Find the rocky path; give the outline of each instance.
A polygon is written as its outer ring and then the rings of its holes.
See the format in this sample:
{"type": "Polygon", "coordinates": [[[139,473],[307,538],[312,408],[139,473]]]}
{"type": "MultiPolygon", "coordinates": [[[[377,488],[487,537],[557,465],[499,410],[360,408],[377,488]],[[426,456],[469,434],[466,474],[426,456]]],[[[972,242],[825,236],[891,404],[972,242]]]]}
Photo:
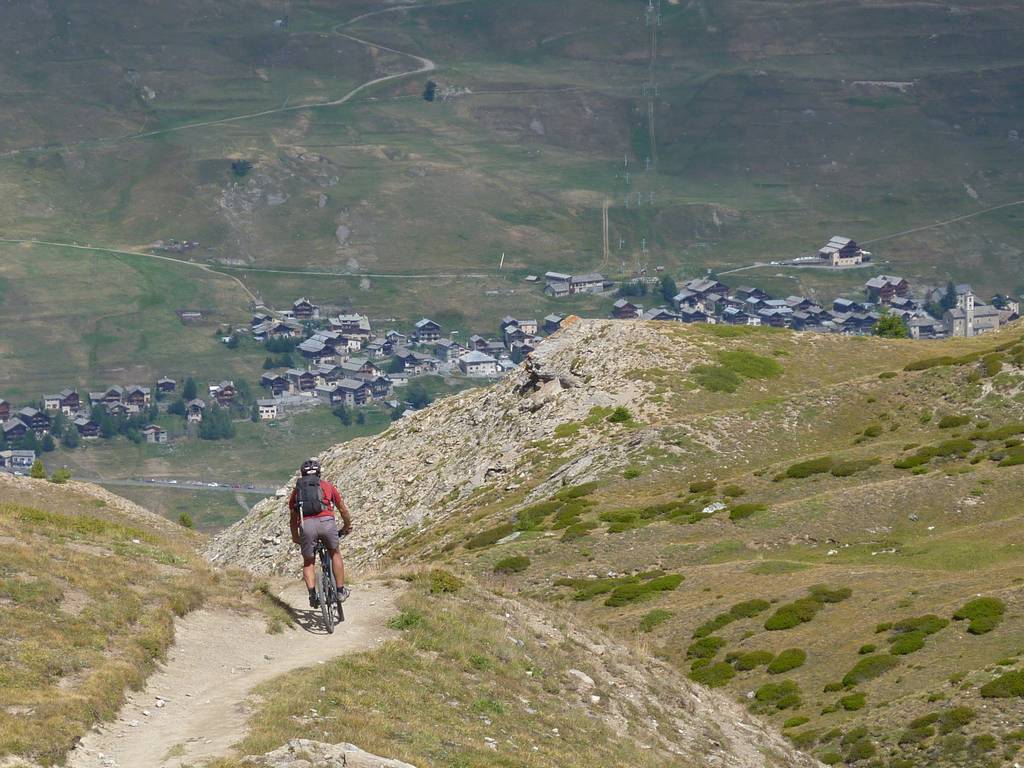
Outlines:
{"type": "Polygon", "coordinates": [[[173,768],[231,754],[232,748],[244,735],[250,708],[247,703],[256,685],[298,668],[320,663],[339,655],[371,649],[389,636],[385,622],[395,611],[395,591],[377,583],[359,584],[346,604],[346,622],[327,636],[306,603],[305,586],[295,580],[278,596],[293,607],[299,625],[278,635],[267,635],[262,617],[247,617],[225,611],[198,611],[178,623],[175,642],[164,667],[150,678],[144,690],[131,695],[116,721],[89,732],[68,758],[68,768],[173,768]]]}

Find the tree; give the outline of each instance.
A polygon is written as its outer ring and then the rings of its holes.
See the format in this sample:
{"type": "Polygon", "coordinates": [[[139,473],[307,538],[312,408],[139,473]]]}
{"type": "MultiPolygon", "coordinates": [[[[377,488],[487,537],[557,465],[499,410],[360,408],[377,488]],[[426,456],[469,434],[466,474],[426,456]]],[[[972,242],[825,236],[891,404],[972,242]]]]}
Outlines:
{"type": "Polygon", "coordinates": [[[636,280],[634,281],[625,282],[619,286],[617,293],[620,297],[641,297],[647,295],[647,285],[642,281],[636,280]]]}
{"type": "Polygon", "coordinates": [[[63,412],[58,410],[51,422],[50,431],[56,434],[60,434],[64,431],[66,420],[63,412]]]}
{"type": "Polygon", "coordinates": [[[231,168],[233,173],[240,178],[244,177],[253,169],[253,163],[250,161],[241,159],[231,161],[231,168]]]}
{"type": "Polygon", "coordinates": [[[37,458],[30,467],[30,477],[37,479],[46,479],[47,475],[45,467],[40,459],[37,458]]]}
{"type": "Polygon", "coordinates": [[[956,287],[951,280],[947,284],[946,290],[939,303],[943,310],[953,309],[957,303],[956,287]]]}
{"type": "Polygon", "coordinates": [[[888,311],[883,311],[881,316],[874,326],[873,333],[877,336],[885,338],[907,338],[909,334],[908,330],[901,317],[888,311]]]}
{"type": "Polygon", "coordinates": [[[267,356],[264,361],[262,368],[265,370],[269,370],[275,368],[276,364],[274,360],[271,356],[267,356]]]}
{"type": "Polygon", "coordinates": [[[167,413],[173,415],[186,416],[186,405],[184,399],[179,398],[168,406],[167,413]]]}
{"type": "Polygon", "coordinates": [[[109,439],[114,437],[118,432],[118,425],[114,418],[108,414],[104,414],[99,422],[100,434],[104,439],[109,439]]]}
{"type": "Polygon", "coordinates": [[[232,333],[229,337],[226,343],[227,348],[232,349],[238,349],[240,342],[240,337],[236,334],[232,333]]]}
{"type": "Polygon", "coordinates": [[[32,430],[28,431],[24,437],[17,441],[17,447],[22,450],[30,450],[38,452],[41,448],[39,440],[36,434],[32,430]]]}
{"type": "Polygon", "coordinates": [[[432,399],[424,384],[418,380],[410,384],[406,393],[409,404],[415,409],[419,410],[429,405],[432,399]]]}
{"type": "Polygon", "coordinates": [[[347,407],[343,404],[340,404],[331,411],[340,420],[343,425],[348,426],[352,424],[352,416],[347,407]]]}
{"type": "Polygon", "coordinates": [[[435,101],[437,85],[436,82],[432,80],[428,80],[425,86],[423,94],[423,99],[429,102],[435,101]]]}
{"type": "Polygon", "coordinates": [[[41,442],[41,449],[45,452],[51,452],[55,450],[56,446],[54,439],[50,433],[46,433],[41,442]]]}
{"type": "Polygon", "coordinates": [[[229,411],[214,404],[204,416],[199,428],[199,438],[207,440],[214,440],[229,439],[235,437],[235,427],[231,419],[229,411]]]}
{"type": "Polygon", "coordinates": [[[190,514],[186,512],[182,512],[179,516],[179,520],[178,521],[181,526],[188,529],[192,529],[194,527],[194,523],[192,518],[190,514]]]}
{"type": "Polygon", "coordinates": [[[254,402],[250,410],[250,418],[251,422],[256,423],[260,420],[260,413],[258,404],[254,402]]]}
{"type": "Polygon", "coordinates": [[[159,416],[160,411],[157,402],[153,400],[148,411],[148,420],[152,422],[156,420],[159,416]]]}
{"type": "Polygon", "coordinates": [[[50,478],[51,482],[58,484],[66,483],[71,477],[71,472],[69,468],[65,467],[62,467],[55,470],[50,478]]]}
{"type": "Polygon", "coordinates": [[[386,373],[404,373],[404,362],[398,358],[393,358],[386,367],[386,373]]]}
{"type": "Polygon", "coordinates": [[[80,446],[80,436],[77,428],[73,425],[69,425],[63,433],[61,440],[63,447],[67,449],[74,449],[80,446]]]}
{"type": "Polygon", "coordinates": [[[359,425],[364,425],[366,422],[366,417],[364,411],[361,410],[357,412],[356,419],[356,423],[359,425]]]}
{"type": "Polygon", "coordinates": [[[198,389],[196,382],[192,377],[188,377],[185,382],[183,389],[182,396],[185,401],[189,401],[194,399],[197,397],[198,389]]]}
{"type": "Polygon", "coordinates": [[[678,288],[676,283],[672,277],[668,275],[661,276],[660,285],[660,291],[663,298],[666,302],[671,303],[673,299],[678,293],[678,288]]]}

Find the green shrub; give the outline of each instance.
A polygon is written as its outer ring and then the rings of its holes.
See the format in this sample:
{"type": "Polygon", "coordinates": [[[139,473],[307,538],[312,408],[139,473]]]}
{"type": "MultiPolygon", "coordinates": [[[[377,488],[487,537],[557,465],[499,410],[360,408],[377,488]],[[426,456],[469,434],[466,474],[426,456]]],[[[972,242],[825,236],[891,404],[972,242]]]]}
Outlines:
{"type": "Polygon", "coordinates": [[[506,523],[481,532],[469,538],[465,545],[466,549],[478,549],[493,545],[498,541],[514,532],[515,526],[511,523],[506,523]]]}
{"type": "Polygon", "coordinates": [[[744,618],[751,618],[767,610],[771,606],[768,601],[760,599],[752,599],[734,605],[729,609],[728,613],[737,619],[744,618]]]}
{"type": "Polygon", "coordinates": [[[800,479],[809,477],[816,474],[826,473],[830,471],[834,463],[833,457],[829,456],[822,457],[794,464],[788,467],[784,473],[786,477],[794,479],[800,479]]]}
{"type": "Polygon", "coordinates": [[[726,485],[722,490],[722,495],[728,498],[737,498],[746,494],[746,490],[741,486],[734,484],[726,485]]]}
{"type": "Polygon", "coordinates": [[[918,744],[934,736],[935,730],[931,725],[912,728],[908,728],[901,733],[898,739],[899,745],[910,744],[918,744]]]}
{"type": "Polygon", "coordinates": [[[579,601],[585,601],[602,594],[606,594],[613,591],[616,587],[626,584],[634,583],[640,580],[638,576],[622,576],[596,579],[561,579],[554,581],[557,586],[569,586],[577,589],[572,600],[579,601]]]}
{"type": "Polygon", "coordinates": [[[181,526],[188,529],[192,529],[194,526],[194,522],[192,516],[187,512],[183,512],[179,515],[179,519],[178,521],[181,526]]]}
{"type": "Polygon", "coordinates": [[[880,436],[882,434],[883,430],[882,426],[877,424],[873,424],[865,428],[862,433],[864,437],[872,438],[880,436]]]}
{"type": "Polygon", "coordinates": [[[850,745],[845,756],[846,762],[852,763],[871,758],[876,752],[876,748],[873,742],[866,738],[862,738],[850,745]]]}
{"type": "Polygon", "coordinates": [[[739,387],[743,380],[737,373],[719,365],[709,365],[703,364],[694,366],[692,370],[696,384],[706,390],[713,392],[734,393],[739,387]]]}
{"type": "Polygon", "coordinates": [[[831,470],[831,474],[836,477],[848,477],[868,469],[880,463],[879,458],[868,458],[866,459],[842,461],[834,465],[831,470]]]}
{"type": "Polygon", "coordinates": [[[618,607],[651,598],[659,592],[675,590],[684,578],[680,575],[671,574],[658,577],[643,583],[626,584],[615,588],[604,604],[610,607],[618,607]]]}
{"type": "Polygon", "coordinates": [[[509,574],[518,573],[524,571],[530,566],[531,562],[527,556],[517,555],[504,558],[496,562],[493,569],[495,573],[502,574],[509,574]]]}
{"type": "Polygon", "coordinates": [[[757,512],[767,510],[767,505],[760,503],[745,503],[732,506],[729,509],[729,519],[735,521],[743,519],[751,516],[757,512]]]}
{"type": "Polygon", "coordinates": [[[697,658],[703,658],[710,659],[717,655],[718,651],[725,646],[726,642],[723,638],[715,636],[707,636],[694,641],[687,649],[686,656],[688,659],[697,658]]]}
{"type": "Polygon", "coordinates": [[[848,588],[831,588],[825,585],[818,584],[809,588],[813,598],[824,603],[839,603],[849,598],[852,594],[852,590],[848,588]]]}
{"type": "Polygon", "coordinates": [[[620,406],[615,408],[612,412],[606,419],[607,422],[615,424],[627,423],[633,420],[633,417],[630,411],[624,407],[620,406]]]}
{"type": "Polygon", "coordinates": [[[859,648],[858,652],[860,655],[864,655],[876,652],[877,646],[874,644],[865,644],[859,648]]]}
{"type": "Polygon", "coordinates": [[[803,666],[806,660],[806,652],[799,648],[785,649],[766,667],[769,674],[781,674],[803,666]]]}
{"type": "Polygon", "coordinates": [[[893,624],[892,622],[883,622],[876,625],[875,632],[877,634],[888,631],[892,628],[893,624]]]}
{"type": "Polygon", "coordinates": [[[719,361],[729,370],[745,378],[762,380],[776,377],[782,374],[784,370],[783,366],[773,359],[742,350],[731,350],[718,353],[719,361]]]}
{"type": "Polygon", "coordinates": [[[623,477],[626,479],[634,479],[640,477],[642,473],[641,469],[637,467],[627,467],[623,472],[623,477]]]}
{"type": "Polygon", "coordinates": [[[933,712],[917,718],[909,723],[909,728],[921,728],[925,726],[931,725],[938,721],[941,713],[933,712]]]}
{"type": "Polygon", "coordinates": [[[756,650],[739,654],[733,661],[735,668],[739,671],[747,671],[768,664],[773,660],[774,656],[770,651],[756,650]]]}
{"type": "Polygon", "coordinates": [[[954,438],[938,444],[921,447],[915,454],[893,463],[896,468],[906,469],[919,467],[930,462],[933,458],[956,457],[965,457],[974,449],[974,443],[968,438],[954,438]]]}
{"type": "Polygon", "coordinates": [[[920,632],[910,632],[901,635],[892,641],[890,648],[890,652],[894,655],[907,655],[923,648],[925,643],[925,635],[920,632]]]}
{"type": "Polygon", "coordinates": [[[779,607],[766,621],[763,627],[770,631],[778,631],[792,628],[804,623],[811,621],[821,607],[821,603],[810,596],[779,607]]]}
{"type": "Polygon", "coordinates": [[[66,467],[61,467],[54,470],[50,478],[50,481],[56,484],[63,484],[71,479],[71,470],[66,467]]]}
{"type": "Polygon", "coordinates": [[[863,708],[866,702],[866,696],[862,691],[839,698],[839,704],[845,711],[857,711],[863,708]]]}
{"type": "Polygon", "coordinates": [[[843,758],[840,753],[833,751],[827,751],[820,754],[818,759],[825,765],[829,766],[836,765],[842,762],[843,758]]]}
{"type": "Polygon", "coordinates": [[[760,706],[756,708],[763,712],[796,708],[802,704],[797,684],[791,680],[786,680],[775,683],[767,683],[758,688],[755,693],[755,700],[760,706]]]}
{"type": "Polygon", "coordinates": [[[639,626],[640,631],[647,633],[652,631],[659,625],[663,623],[672,617],[673,613],[669,611],[661,609],[656,609],[647,613],[641,620],[639,626]]]}
{"type": "Polygon", "coordinates": [[[847,747],[866,737],[868,733],[867,727],[863,725],[859,725],[846,732],[842,737],[840,742],[842,746],[847,747]]]}
{"type": "Polygon", "coordinates": [[[844,687],[849,688],[878,677],[898,665],[900,660],[896,657],[888,654],[876,654],[866,656],[859,660],[849,672],[843,678],[844,687]]]}
{"type": "Polygon", "coordinates": [[[392,629],[402,631],[414,628],[425,624],[425,617],[418,611],[414,609],[405,609],[388,621],[387,626],[392,629]]]}
{"type": "Polygon", "coordinates": [[[1009,671],[981,686],[980,691],[981,696],[985,698],[1001,698],[1024,697],[1024,671],[1009,671]]]}
{"type": "Polygon", "coordinates": [[[976,712],[972,708],[964,706],[957,706],[946,710],[941,713],[938,719],[939,731],[942,734],[948,734],[963,727],[972,721],[976,717],[976,712]]]}
{"type": "Polygon", "coordinates": [[[734,677],[736,673],[732,665],[722,662],[698,665],[695,661],[689,674],[690,679],[712,688],[719,687],[725,685],[734,677]]]}
{"type": "Polygon", "coordinates": [[[598,527],[596,522],[589,521],[575,523],[565,528],[560,540],[566,542],[577,540],[589,534],[589,532],[598,527]]]}
{"type": "Polygon", "coordinates": [[[559,500],[566,501],[580,498],[592,494],[598,487],[598,483],[595,481],[590,482],[574,486],[565,486],[555,493],[555,498],[559,500]]]}
{"type": "Polygon", "coordinates": [[[785,720],[782,725],[783,729],[788,729],[798,727],[807,723],[810,719],[806,716],[794,716],[785,720]]]}
{"type": "Polygon", "coordinates": [[[958,415],[946,415],[941,418],[938,424],[939,429],[950,429],[960,427],[968,424],[971,420],[970,416],[958,415]]]}
{"type": "Polygon", "coordinates": [[[897,372],[891,371],[884,371],[886,372],[881,372],[878,376],[879,379],[891,379],[897,377],[897,372]]]}
{"type": "Polygon", "coordinates": [[[689,492],[692,494],[698,494],[707,492],[713,490],[716,485],[716,480],[705,480],[703,481],[694,481],[689,484],[689,492]]]}
{"type": "Polygon", "coordinates": [[[1002,600],[992,597],[983,597],[972,600],[965,604],[952,615],[955,620],[969,620],[968,632],[977,635],[984,634],[995,628],[1001,620],[1005,610],[1005,605],[1002,600]]]}
{"type": "Polygon", "coordinates": [[[788,734],[788,737],[792,744],[799,749],[806,750],[813,746],[818,740],[820,731],[813,729],[809,729],[799,733],[788,734]]]}
{"type": "Polygon", "coordinates": [[[432,569],[429,574],[430,594],[453,593],[458,592],[464,585],[460,579],[448,571],[443,569],[432,569]]]}
{"type": "Polygon", "coordinates": [[[998,374],[1002,369],[1005,356],[999,353],[993,353],[985,356],[982,360],[982,366],[983,372],[986,377],[990,378],[998,374]]]}

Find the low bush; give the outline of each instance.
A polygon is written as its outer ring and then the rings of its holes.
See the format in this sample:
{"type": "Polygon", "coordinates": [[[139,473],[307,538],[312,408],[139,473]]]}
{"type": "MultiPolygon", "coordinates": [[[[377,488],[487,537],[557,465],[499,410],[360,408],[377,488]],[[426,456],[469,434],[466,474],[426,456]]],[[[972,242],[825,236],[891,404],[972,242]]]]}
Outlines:
{"type": "Polygon", "coordinates": [[[887,654],[876,654],[866,656],[859,660],[849,672],[842,678],[844,687],[849,688],[878,677],[899,664],[899,659],[895,656],[887,654]]]}
{"type": "Polygon", "coordinates": [[[555,498],[564,501],[575,499],[590,495],[597,489],[598,483],[595,481],[573,486],[565,486],[555,493],[555,498]]]}
{"type": "Polygon", "coordinates": [[[746,490],[741,486],[734,484],[726,485],[722,490],[722,495],[728,498],[737,498],[746,494],[746,490]]]}
{"type": "Polygon", "coordinates": [[[798,686],[793,680],[787,680],[775,683],[766,683],[757,689],[754,698],[758,705],[757,710],[763,712],[779,711],[799,707],[802,703],[798,686]]]}
{"type": "Polygon", "coordinates": [[[470,550],[483,548],[494,544],[501,539],[511,534],[515,529],[515,525],[511,523],[506,523],[481,532],[469,538],[464,546],[470,550]]]}
{"type": "Polygon", "coordinates": [[[974,448],[974,444],[969,438],[955,438],[933,445],[921,447],[917,452],[894,463],[895,468],[906,469],[913,469],[929,463],[933,458],[960,457],[966,457],[974,448]]]}
{"type": "Polygon", "coordinates": [[[1005,605],[1002,600],[992,597],[983,597],[972,600],[965,604],[952,615],[955,620],[969,620],[968,632],[977,635],[985,634],[995,628],[1000,622],[1005,611],[1005,605]]]}
{"type": "Polygon", "coordinates": [[[834,463],[833,457],[829,456],[822,457],[794,464],[788,467],[784,473],[787,478],[796,479],[801,479],[809,477],[816,474],[826,473],[830,471],[834,463]]]}
{"type": "Polygon", "coordinates": [[[866,702],[866,695],[862,692],[858,692],[840,698],[838,703],[845,711],[857,711],[863,708],[866,702]]]}
{"type": "Polygon", "coordinates": [[[866,644],[861,646],[858,652],[860,655],[864,655],[876,652],[877,646],[874,644],[866,644]]]}
{"type": "Polygon", "coordinates": [[[648,599],[660,592],[675,590],[683,579],[682,575],[670,574],[654,578],[646,582],[627,584],[615,588],[604,604],[610,607],[618,607],[648,599]]]}
{"type": "Polygon", "coordinates": [[[872,438],[880,436],[882,434],[883,430],[882,426],[877,424],[872,424],[863,430],[862,434],[866,437],[872,438]]]}
{"type": "Polygon", "coordinates": [[[772,662],[774,655],[770,651],[756,650],[739,654],[733,661],[735,668],[739,671],[748,671],[772,662]]]}
{"type": "Polygon", "coordinates": [[[1005,356],[999,353],[993,353],[983,357],[981,366],[984,376],[990,378],[996,375],[1002,370],[1005,356]]]}
{"type": "Polygon", "coordinates": [[[568,586],[576,589],[572,599],[581,602],[603,594],[611,593],[617,587],[639,581],[639,576],[621,576],[596,579],[560,579],[555,581],[556,586],[568,586]]]}
{"type": "Polygon", "coordinates": [[[868,759],[874,756],[877,750],[875,744],[866,738],[862,738],[850,745],[843,759],[849,763],[853,763],[868,759]]]}
{"type": "Polygon", "coordinates": [[[938,719],[939,732],[942,734],[948,734],[963,727],[969,723],[975,718],[976,714],[975,710],[969,707],[963,706],[957,706],[946,710],[941,713],[938,719]]]}
{"type": "Polygon", "coordinates": [[[836,765],[842,762],[843,758],[841,754],[833,750],[829,750],[820,754],[818,758],[821,763],[828,766],[836,765]]]}
{"type": "Polygon", "coordinates": [[[778,631],[792,628],[812,620],[821,607],[821,603],[810,596],[779,607],[766,621],[763,627],[770,631],[778,631]]]}
{"type": "Polygon", "coordinates": [[[809,729],[799,733],[788,734],[788,737],[791,743],[799,749],[806,750],[813,746],[819,740],[820,731],[816,729],[809,729]]]}
{"type": "Polygon", "coordinates": [[[836,477],[848,477],[868,469],[879,464],[880,460],[877,458],[866,458],[868,459],[850,460],[843,461],[834,465],[831,469],[831,474],[836,477]]]}
{"type": "Polygon", "coordinates": [[[661,609],[656,609],[647,613],[641,620],[639,624],[639,631],[646,633],[651,632],[658,626],[671,618],[674,614],[669,611],[661,609]]]}
{"type": "Polygon", "coordinates": [[[744,503],[735,505],[729,508],[729,516],[730,520],[736,521],[744,519],[751,516],[756,513],[768,509],[767,505],[760,503],[744,503]]]}
{"type": "Polygon", "coordinates": [[[425,623],[425,618],[422,613],[414,609],[406,609],[390,619],[387,623],[388,627],[395,630],[403,631],[415,628],[425,623]]]}
{"type": "Polygon", "coordinates": [[[805,724],[811,719],[806,716],[794,716],[785,720],[782,725],[783,729],[795,728],[805,724]]]}
{"type": "Polygon", "coordinates": [[[742,350],[720,351],[718,358],[722,365],[729,370],[745,378],[762,380],[776,377],[782,374],[784,370],[783,366],[773,359],[742,350]]]}
{"type": "Polygon", "coordinates": [[[726,642],[723,638],[715,636],[705,636],[691,643],[686,652],[687,659],[700,658],[710,659],[715,657],[720,649],[725,646],[726,642]]]}
{"type": "Polygon", "coordinates": [[[563,542],[570,542],[582,538],[587,535],[598,526],[596,522],[589,521],[575,523],[565,528],[560,539],[563,542]]]}
{"type": "Polygon", "coordinates": [[[839,603],[849,598],[852,594],[852,590],[846,587],[833,589],[825,585],[818,584],[809,588],[813,598],[824,603],[839,603]]]}
{"type": "Polygon", "coordinates": [[[689,674],[690,679],[712,688],[724,686],[734,677],[736,673],[732,665],[724,662],[720,662],[708,664],[699,664],[695,662],[689,674]]]}
{"type": "Polygon", "coordinates": [[[429,574],[429,579],[430,585],[429,589],[431,594],[454,593],[459,591],[464,585],[460,579],[449,571],[442,569],[432,569],[429,574]]]}
{"type": "Polygon", "coordinates": [[[892,641],[890,648],[890,652],[894,655],[907,655],[923,648],[925,644],[925,634],[918,632],[909,632],[901,635],[892,641]]]}
{"type": "Polygon", "coordinates": [[[769,674],[781,674],[803,666],[806,661],[806,652],[799,648],[785,649],[777,655],[773,661],[767,665],[767,670],[769,674]]]}
{"type": "Polygon", "coordinates": [[[702,388],[711,392],[735,393],[741,384],[743,379],[736,373],[720,365],[709,365],[703,364],[695,366],[691,369],[696,383],[702,388]]]}
{"type": "Polygon", "coordinates": [[[968,424],[971,420],[970,416],[960,415],[945,415],[939,420],[938,427],[941,429],[950,429],[960,427],[968,424]]]}
{"type": "Polygon", "coordinates": [[[771,605],[767,601],[759,599],[751,599],[734,605],[727,611],[700,625],[694,632],[694,637],[704,637],[733,622],[740,619],[753,617],[768,609],[771,605]]]}
{"type": "Polygon", "coordinates": [[[1003,698],[1024,697],[1024,671],[1011,671],[1003,674],[980,687],[980,695],[985,698],[1003,698]]]}
{"type": "Polygon", "coordinates": [[[716,480],[705,480],[703,481],[695,481],[690,483],[688,487],[691,494],[698,494],[707,492],[713,490],[716,486],[716,480]]]}
{"type": "Polygon", "coordinates": [[[615,424],[620,424],[629,422],[633,420],[633,417],[630,411],[624,407],[620,406],[615,408],[612,412],[606,419],[607,422],[615,424]]]}
{"type": "Polygon", "coordinates": [[[508,575],[524,571],[530,566],[531,562],[527,556],[517,555],[504,558],[496,562],[493,569],[495,573],[508,575]]]}
{"type": "Polygon", "coordinates": [[[909,728],[903,731],[898,738],[898,744],[902,745],[913,744],[918,744],[929,739],[936,734],[934,727],[930,725],[922,726],[909,728]]]}
{"type": "Polygon", "coordinates": [[[641,469],[632,466],[627,468],[623,471],[623,477],[626,479],[634,479],[640,477],[642,473],[641,469]]]}
{"type": "Polygon", "coordinates": [[[898,374],[893,371],[886,371],[879,374],[878,378],[883,380],[888,379],[896,378],[898,374]]]}

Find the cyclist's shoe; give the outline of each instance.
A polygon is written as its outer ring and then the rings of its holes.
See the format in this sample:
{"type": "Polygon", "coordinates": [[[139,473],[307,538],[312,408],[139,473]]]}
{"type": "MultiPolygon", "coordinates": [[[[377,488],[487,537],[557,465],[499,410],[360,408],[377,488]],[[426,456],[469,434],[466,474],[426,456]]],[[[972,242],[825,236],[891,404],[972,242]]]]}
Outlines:
{"type": "Polygon", "coordinates": [[[338,590],[338,603],[340,604],[345,602],[349,598],[351,593],[347,586],[341,586],[338,590]]]}
{"type": "Polygon", "coordinates": [[[309,590],[309,603],[310,607],[315,609],[320,607],[320,602],[318,596],[314,590],[309,590]]]}

